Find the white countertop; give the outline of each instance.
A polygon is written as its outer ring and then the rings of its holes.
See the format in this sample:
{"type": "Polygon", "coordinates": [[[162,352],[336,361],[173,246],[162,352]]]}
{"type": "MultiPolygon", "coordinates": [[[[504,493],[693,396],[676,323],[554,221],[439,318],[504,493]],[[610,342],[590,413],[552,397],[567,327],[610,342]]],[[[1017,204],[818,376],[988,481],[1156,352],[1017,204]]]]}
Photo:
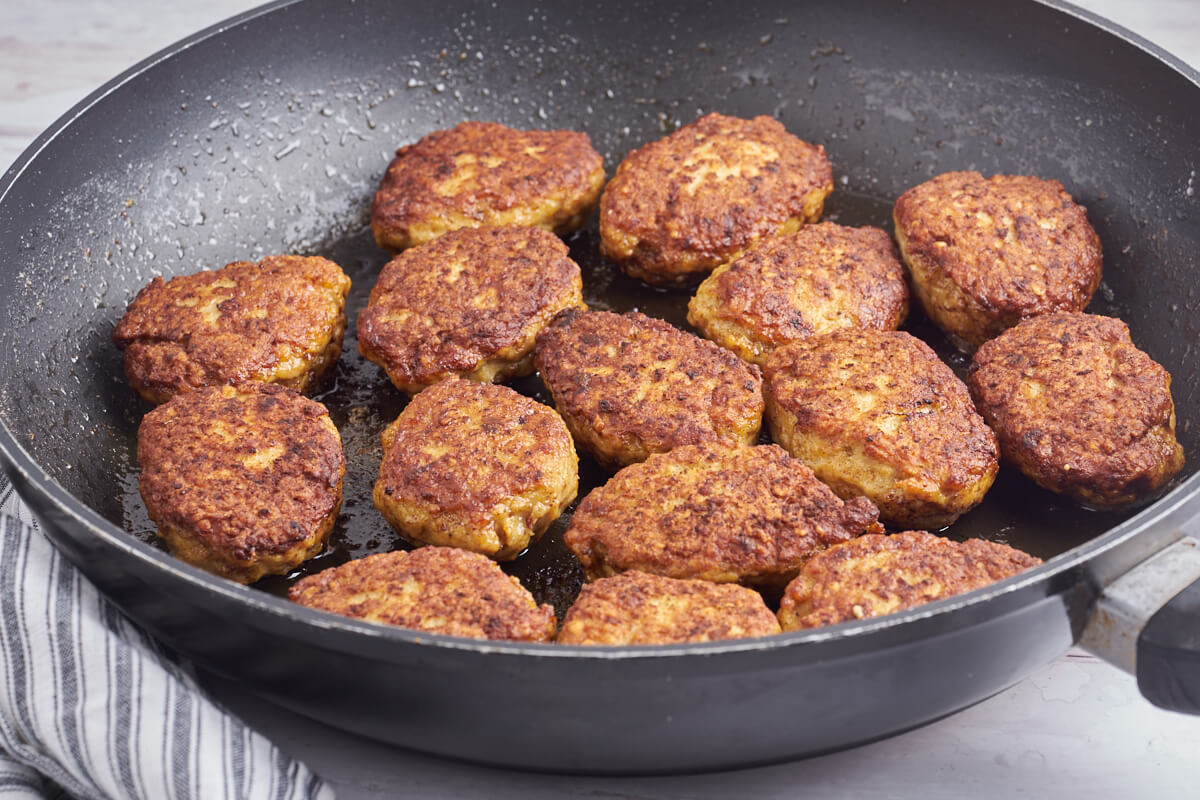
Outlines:
{"type": "MultiPolygon", "coordinates": [[[[348,736],[274,708],[221,682],[212,682],[222,698],[250,722],[328,779],[343,799],[395,797],[482,798],[663,798],[792,797],[923,798],[1001,797],[1176,798],[1200,796],[1200,719],[1160,711],[1141,698],[1132,677],[1076,650],[1016,686],[964,712],[905,735],[833,755],[771,767],[716,774],[669,778],[579,778],[513,773],[437,759],[348,736]]],[[[203,3],[172,3],[153,0],[0,0],[0,167],[9,165],[37,134],[101,83],[149,54],[194,31],[257,5],[249,0],[209,0],[203,3]]],[[[1077,4],[1117,21],[1200,68],[1200,0],[1157,0],[1134,3],[1111,0],[1088,0],[1077,4]]]]}

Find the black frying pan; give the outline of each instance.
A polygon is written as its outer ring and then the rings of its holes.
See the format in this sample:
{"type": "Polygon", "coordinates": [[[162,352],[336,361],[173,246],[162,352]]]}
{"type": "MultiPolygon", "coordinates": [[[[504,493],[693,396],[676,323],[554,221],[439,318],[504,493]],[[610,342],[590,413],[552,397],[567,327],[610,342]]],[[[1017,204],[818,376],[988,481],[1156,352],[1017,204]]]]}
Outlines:
{"type": "MultiPolygon", "coordinates": [[[[1158,53],[1051,6],[1003,4],[845,2],[814,8],[762,1],[738,8],[615,2],[556,10],[508,2],[500,8],[450,0],[435,7],[310,0],[272,5],[185,41],[105,86],[39,138],[0,183],[0,446],[7,470],[59,546],[130,613],[176,648],[303,713],[385,741],[490,763],[578,771],[668,771],[746,765],[835,749],[920,725],[986,697],[1052,660],[1078,639],[1102,586],[1199,524],[1200,302],[1194,290],[1200,225],[1193,188],[1200,103],[1197,75],[1158,53]],[[356,281],[350,311],[356,313],[385,257],[364,231],[368,200],[394,147],[465,118],[587,130],[611,169],[628,150],[708,111],[776,115],[800,137],[826,145],[838,180],[826,214],[845,223],[887,225],[891,202],[901,191],[939,172],[963,168],[1058,177],[1088,209],[1105,245],[1105,285],[1091,308],[1129,321],[1135,340],[1174,374],[1180,437],[1191,461],[1165,494],[1145,507],[1118,513],[1084,512],[1005,470],[985,503],[948,532],[1008,541],[1049,559],[1045,566],[987,589],[890,617],[759,640],[678,647],[584,649],[468,641],[370,625],[292,606],[277,596],[286,580],[242,588],[181,564],[156,547],[136,494],[132,438],[145,407],[132,397],[107,336],[131,296],[155,274],[181,274],[271,252],[319,252],[337,259],[356,281]]],[[[369,505],[378,431],[403,402],[374,367],[357,359],[352,332],[334,386],[324,395],[341,427],[351,466],[342,522],[319,567],[399,544],[369,505]]],[[[594,227],[570,238],[592,306],[643,309],[681,324],[685,294],[654,291],[624,278],[596,256],[594,227]]],[[[553,533],[513,567],[533,590],[562,607],[579,577],[553,533]]],[[[1167,651],[1197,625],[1186,616],[1157,619],[1167,651]]],[[[1145,687],[1160,703],[1172,699],[1166,677],[1144,656],[1145,687]]],[[[955,358],[919,317],[909,327],[955,358]]],[[[605,477],[585,465],[585,483],[605,477]]]]}

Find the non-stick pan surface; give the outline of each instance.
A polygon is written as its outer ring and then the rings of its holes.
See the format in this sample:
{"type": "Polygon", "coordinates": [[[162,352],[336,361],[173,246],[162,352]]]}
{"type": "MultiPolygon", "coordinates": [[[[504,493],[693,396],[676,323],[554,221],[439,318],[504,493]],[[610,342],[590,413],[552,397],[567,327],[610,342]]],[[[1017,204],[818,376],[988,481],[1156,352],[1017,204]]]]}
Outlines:
{"type": "MultiPolygon", "coordinates": [[[[272,6],[184,43],[105,88],[41,138],[0,183],[0,253],[3,257],[0,412],[15,476],[64,549],[136,616],[180,648],[310,714],[386,740],[480,760],[554,769],[665,770],[744,764],[835,748],[920,724],[994,692],[1061,652],[1074,638],[1096,586],[1177,532],[1195,513],[1195,458],[1156,506],[1117,514],[1083,511],[1004,471],[985,504],[948,532],[1011,542],[1052,561],[1039,570],[983,592],[888,619],[752,642],[684,648],[578,649],[464,642],[329,618],[276,599],[286,580],[245,590],[178,564],[156,548],[136,490],[132,438],[145,407],[132,397],[107,334],[136,290],[156,274],[173,275],[273,252],[318,252],[337,259],[356,281],[349,306],[352,320],[385,259],[364,230],[368,199],[394,147],[466,118],[586,130],[613,168],[628,150],[708,111],[777,115],[793,133],[828,148],[838,182],[825,216],[845,223],[888,225],[891,200],[907,187],[950,168],[1058,177],[1088,209],[1105,246],[1105,283],[1091,309],[1129,321],[1136,341],[1172,371],[1183,447],[1196,453],[1197,351],[1195,152],[1187,133],[1200,122],[1196,76],[1078,18],[1042,5],[982,9],[955,3],[847,3],[801,11],[781,2],[739,8],[621,3],[564,10],[506,3],[501,10],[451,3],[416,11],[385,2],[343,3],[311,1],[272,6]],[[821,731],[796,722],[800,714],[829,721],[821,731]]],[[[369,505],[380,431],[403,404],[375,367],[357,358],[352,328],[335,382],[324,395],[344,436],[350,467],[340,528],[314,569],[401,544],[369,505]]],[[[687,294],[647,289],[597,257],[594,225],[569,239],[591,306],[644,310],[682,325],[687,294]]],[[[529,586],[562,609],[578,586],[578,570],[553,533],[512,567],[529,586]]],[[[962,366],[935,331],[917,315],[908,327],[962,366]]],[[[585,462],[585,484],[605,475],[585,462]]],[[[542,397],[536,378],[518,387],[542,397]]]]}

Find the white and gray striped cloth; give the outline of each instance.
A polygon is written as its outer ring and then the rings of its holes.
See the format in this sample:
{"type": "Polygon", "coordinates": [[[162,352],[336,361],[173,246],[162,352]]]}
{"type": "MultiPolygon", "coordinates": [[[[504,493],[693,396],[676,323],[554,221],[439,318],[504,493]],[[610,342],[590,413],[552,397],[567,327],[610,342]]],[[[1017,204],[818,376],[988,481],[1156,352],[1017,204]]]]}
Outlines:
{"type": "Polygon", "coordinates": [[[7,477],[0,475],[0,800],[71,797],[115,799],[182,800],[221,798],[288,800],[333,800],[333,791],[305,766],[283,754],[269,741],[211,702],[187,670],[105,599],[46,539],[14,493],[7,477]]]}

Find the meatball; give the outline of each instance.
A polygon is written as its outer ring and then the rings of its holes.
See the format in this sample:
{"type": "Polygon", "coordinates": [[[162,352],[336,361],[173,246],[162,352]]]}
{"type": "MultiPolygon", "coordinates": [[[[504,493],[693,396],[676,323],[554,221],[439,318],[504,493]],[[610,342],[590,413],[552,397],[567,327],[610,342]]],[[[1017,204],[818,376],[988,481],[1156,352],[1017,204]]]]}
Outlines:
{"type": "Polygon", "coordinates": [[[574,498],[578,487],[578,462],[571,437],[561,418],[551,409],[508,388],[451,378],[418,393],[382,435],[383,459],[373,495],[375,506],[398,532],[413,542],[460,547],[500,560],[511,560],[538,539],[574,498]]]}
{"type": "Polygon", "coordinates": [[[217,270],[176,277],[166,281],[157,277],[139,292],[112,333],[113,342],[124,351],[124,371],[132,387],[148,402],[161,403],[179,394],[207,386],[240,384],[252,381],[280,384],[304,392],[313,389],[338,360],[346,325],[344,306],[351,282],[338,265],[321,257],[270,256],[256,263],[237,261],[217,270]]]}
{"type": "Polygon", "coordinates": [[[865,495],[878,506],[881,520],[898,527],[943,527],[980,502],[996,478],[999,452],[995,437],[973,406],[967,388],[926,344],[904,332],[850,329],[812,338],[777,349],[766,362],[764,387],[768,424],[774,439],[807,465],[843,499],[865,495]]]}
{"type": "Polygon", "coordinates": [[[922,531],[906,531],[891,535],[868,534],[830,548],[812,558],[785,590],[778,616],[784,631],[799,630],[888,614],[977,589],[1040,564],[1042,560],[1003,544],[977,539],[956,542],[922,531]]]}
{"type": "Polygon", "coordinates": [[[549,642],[555,636],[556,620],[552,607],[539,604],[515,577],[507,576],[498,565],[480,554],[452,548],[424,547],[415,550],[373,554],[299,580],[289,591],[290,601],[345,616],[439,634],[481,639],[549,642]]]}
{"type": "Polygon", "coordinates": [[[996,175],[986,180],[977,172],[954,172],[940,175],[901,194],[894,207],[896,237],[912,277],[914,292],[929,317],[962,349],[968,352],[1025,318],[1057,311],[1080,311],[1087,305],[1101,281],[1102,263],[1100,239],[1089,223],[1085,209],[1075,203],[1060,182],[1029,176],[996,175]]]}
{"type": "Polygon", "coordinates": [[[578,598],[566,614],[556,641],[561,644],[582,645],[637,645],[711,641],[771,635],[780,632],[779,622],[758,593],[745,587],[699,580],[681,580],[635,571],[627,572],[584,585],[578,598]]]}
{"type": "Polygon", "coordinates": [[[139,487],[149,515],[174,555],[190,564],[239,582],[250,583],[266,575],[285,574],[321,550],[339,511],[345,464],[339,435],[324,406],[280,385],[251,384],[209,387],[180,395],[146,414],[138,430],[139,487]]]}
{"type": "Polygon", "coordinates": [[[823,147],[811,145],[788,133],[778,121],[765,115],[746,120],[713,112],[663,138],[629,153],[601,197],[599,226],[602,254],[618,263],[627,274],[653,284],[678,285],[697,281],[716,267],[735,258],[765,237],[795,231],[803,224],[819,219],[825,197],[833,190],[832,169],[823,147]]]}
{"type": "Polygon", "coordinates": [[[532,372],[532,353],[536,335],[560,310],[583,307],[580,269],[568,256],[568,248],[555,235],[535,228],[487,227],[458,230],[398,255],[384,267],[357,322],[360,354],[383,367],[395,387],[411,394],[452,374],[482,382],[497,382],[532,372]]]}
{"type": "Polygon", "coordinates": [[[795,233],[766,240],[741,257],[718,268],[702,282],[688,306],[688,321],[710,339],[761,367],[774,347],[851,326],[894,331],[905,319],[908,309],[908,290],[905,274],[890,236],[882,229],[871,227],[854,228],[831,223],[809,224],[795,233]]]}
{"type": "Polygon", "coordinates": [[[564,233],[581,226],[594,208],[604,181],[603,159],[593,148],[586,133],[571,131],[517,130],[492,122],[466,121],[448,130],[438,130],[398,150],[372,200],[371,228],[379,246],[397,250],[427,242],[451,230],[488,225],[514,225],[564,233]]]}
{"type": "Polygon", "coordinates": [[[1184,453],[1175,436],[1175,415],[1168,372],[1132,343],[1127,325],[1118,319],[1081,313],[1058,313],[1024,321],[981,347],[975,356],[967,379],[979,410],[998,435],[1002,456],[1039,485],[1094,507],[1115,507],[1133,502],[1159,489],[1184,466],[1184,453]]]}
{"type": "Polygon", "coordinates": [[[738,583],[776,591],[793,578],[806,560],[824,548],[871,530],[881,530],[876,524],[877,510],[869,500],[860,497],[844,503],[803,464],[775,445],[746,446],[714,443],[684,446],[624,468],[582,500],[571,519],[563,541],[576,554],[590,580],[632,569],[672,577],[738,583]]]}
{"type": "Polygon", "coordinates": [[[760,371],[718,346],[640,313],[580,312],[569,311],[559,316],[538,337],[534,360],[559,410],[579,444],[604,466],[614,469],[679,445],[719,439],[753,444],[759,434],[763,406],[760,371]]]}

